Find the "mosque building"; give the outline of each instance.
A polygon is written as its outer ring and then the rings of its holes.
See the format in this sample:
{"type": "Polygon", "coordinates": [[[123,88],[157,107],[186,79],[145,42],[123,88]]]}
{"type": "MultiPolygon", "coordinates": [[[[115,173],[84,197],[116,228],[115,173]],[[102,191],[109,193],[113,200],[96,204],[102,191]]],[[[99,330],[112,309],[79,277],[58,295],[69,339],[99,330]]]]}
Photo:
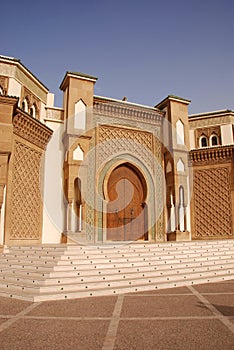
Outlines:
{"type": "Polygon", "coordinates": [[[46,243],[65,243],[100,244],[119,241],[139,241],[156,242],[225,239],[234,238],[234,111],[224,110],[188,115],[188,106],[191,101],[171,94],[153,107],[130,102],[125,97],[121,100],[95,95],[94,88],[97,78],[86,74],[67,71],[60,86],[63,93],[63,108],[54,107],[54,96],[42,82],[18,59],[0,56],[0,245],[18,245],[46,243]]]}

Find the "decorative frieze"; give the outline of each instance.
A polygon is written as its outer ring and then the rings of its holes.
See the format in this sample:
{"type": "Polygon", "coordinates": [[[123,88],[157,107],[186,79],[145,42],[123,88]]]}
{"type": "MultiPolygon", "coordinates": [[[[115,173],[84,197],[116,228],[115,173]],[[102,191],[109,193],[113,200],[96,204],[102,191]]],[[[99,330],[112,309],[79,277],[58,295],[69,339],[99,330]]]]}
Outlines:
{"type": "Polygon", "coordinates": [[[45,149],[48,142],[52,134],[52,131],[47,127],[41,123],[37,120],[21,112],[21,113],[16,114],[13,118],[13,128],[14,126],[13,132],[17,135],[32,143],[42,149],[45,149]]]}
{"type": "Polygon", "coordinates": [[[194,150],[190,151],[190,159],[192,163],[193,166],[200,165],[201,163],[206,164],[210,164],[227,162],[231,162],[233,157],[233,154],[234,146],[222,146],[220,147],[213,147],[204,149],[194,150]]]}
{"type": "Polygon", "coordinates": [[[151,110],[147,110],[143,108],[131,107],[128,105],[125,106],[121,104],[113,103],[100,103],[94,102],[93,111],[94,114],[97,114],[111,116],[117,116],[124,119],[139,121],[156,125],[160,125],[162,120],[163,114],[163,113],[156,110],[155,111],[151,110]]]}
{"type": "Polygon", "coordinates": [[[64,119],[64,110],[62,109],[58,109],[46,107],[46,119],[49,119],[59,121],[63,121],[64,119]]]}

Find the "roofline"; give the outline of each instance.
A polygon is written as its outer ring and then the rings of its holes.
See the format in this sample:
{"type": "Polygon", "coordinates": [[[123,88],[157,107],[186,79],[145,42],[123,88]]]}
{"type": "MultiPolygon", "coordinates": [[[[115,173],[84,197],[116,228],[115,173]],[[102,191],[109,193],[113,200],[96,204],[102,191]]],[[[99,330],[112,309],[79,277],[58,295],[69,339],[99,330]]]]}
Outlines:
{"type": "Polygon", "coordinates": [[[67,77],[79,78],[80,79],[91,81],[95,83],[98,79],[99,78],[80,72],[74,72],[66,71],[65,75],[61,83],[59,88],[62,90],[64,84],[66,79],[67,79],[67,77]]]}
{"type": "Polygon", "coordinates": [[[207,112],[195,114],[192,114],[187,117],[192,118],[193,118],[209,116],[210,114],[210,116],[220,114],[233,114],[234,116],[234,111],[227,109],[223,110],[222,110],[207,112]]]}
{"type": "Polygon", "coordinates": [[[132,102],[125,101],[121,100],[108,97],[95,95],[93,97],[98,99],[102,99],[106,101],[121,103],[121,104],[134,106],[144,108],[153,110],[159,112],[163,112],[158,109],[154,107],[145,105],[139,104],[132,102]]]}
{"type": "Polygon", "coordinates": [[[162,100],[162,101],[155,105],[156,108],[159,108],[160,105],[162,105],[168,100],[176,101],[181,102],[188,104],[192,103],[190,102],[192,101],[187,99],[174,95],[168,95],[167,97],[162,100]]]}
{"type": "Polygon", "coordinates": [[[21,67],[26,73],[26,74],[30,74],[32,78],[38,82],[43,88],[45,90],[48,92],[49,92],[49,90],[34,74],[22,63],[20,59],[15,58],[6,56],[0,55],[0,61],[16,64],[16,65],[21,67]]]}

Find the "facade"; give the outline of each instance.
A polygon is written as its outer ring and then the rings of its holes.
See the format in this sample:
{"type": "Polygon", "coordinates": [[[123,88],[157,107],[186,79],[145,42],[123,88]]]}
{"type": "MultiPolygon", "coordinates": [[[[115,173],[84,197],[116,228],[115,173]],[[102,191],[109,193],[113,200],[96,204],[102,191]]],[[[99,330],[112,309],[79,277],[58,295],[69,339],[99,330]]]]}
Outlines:
{"type": "Polygon", "coordinates": [[[53,94],[17,59],[0,56],[0,207],[1,211],[0,232],[0,245],[16,245],[38,243],[83,243],[88,244],[118,241],[135,241],[162,242],[173,240],[220,239],[233,238],[234,234],[234,135],[234,111],[227,110],[188,116],[189,100],[171,95],[153,107],[131,103],[125,98],[118,100],[94,95],[94,86],[98,78],[77,72],[67,72],[59,88],[63,91],[63,108],[54,107],[53,94]]]}

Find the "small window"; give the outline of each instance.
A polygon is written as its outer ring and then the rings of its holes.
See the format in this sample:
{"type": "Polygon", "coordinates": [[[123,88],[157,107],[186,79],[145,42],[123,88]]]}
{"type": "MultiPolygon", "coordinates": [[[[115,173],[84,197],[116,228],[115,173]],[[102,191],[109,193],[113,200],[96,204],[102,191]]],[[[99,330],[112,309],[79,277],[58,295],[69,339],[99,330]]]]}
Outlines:
{"type": "Polygon", "coordinates": [[[34,119],[36,116],[36,110],[35,105],[31,105],[33,106],[30,108],[30,114],[34,119]]]}
{"type": "Polygon", "coordinates": [[[28,102],[26,98],[25,98],[22,103],[22,109],[26,112],[28,113],[28,102]]]}
{"type": "Polygon", "coordinates": [[[0,95],[4,95],[3,90],[3,89],[0,85],[0,95]]]}
{"type": "Polygon", "coordinates": [[[208,141],[206,136],[202,136],[200,139],[200,147],[208,147],[208,141]]]}
{"type": "Polygon", "coordinates": [[[217,146],[219,144],[218,139],[219,138],[215,135],[212,135],[211,138],[211,145],[213,146],[217,146]]]}

